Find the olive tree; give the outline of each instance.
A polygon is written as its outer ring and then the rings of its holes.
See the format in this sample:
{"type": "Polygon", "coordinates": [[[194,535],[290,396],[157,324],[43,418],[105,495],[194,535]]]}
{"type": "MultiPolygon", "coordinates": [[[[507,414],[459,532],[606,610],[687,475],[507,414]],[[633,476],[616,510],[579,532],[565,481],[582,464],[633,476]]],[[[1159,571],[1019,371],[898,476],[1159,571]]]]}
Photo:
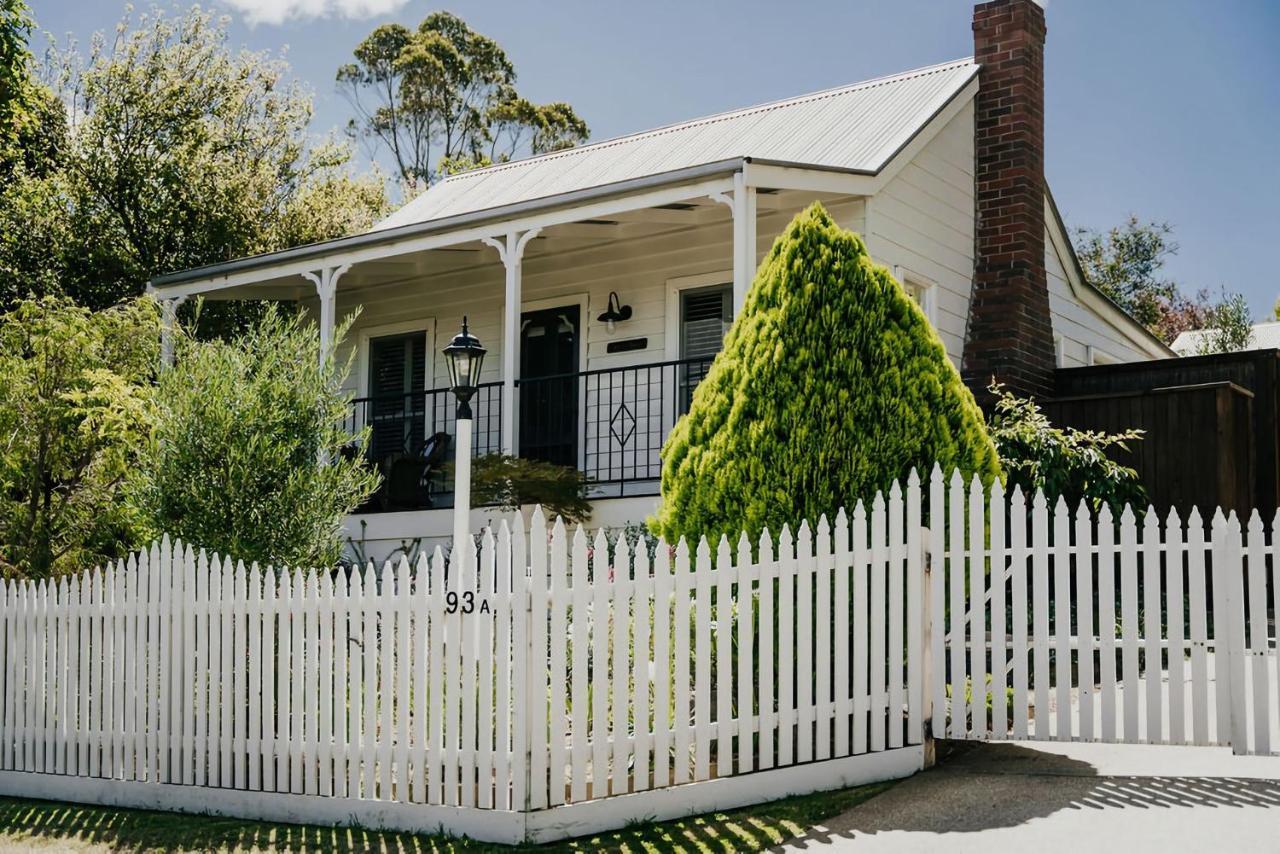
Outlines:
{"type": "Polygon", "coordinates": [[[167,534],[233,558],[289,566],[333,565],[341,551],[340,522],[376,488],[377,478],[355,454],[343,453],[346,447],[364,440],[343,429],[348,403],[340,390],[349,362],[337,362],[331,350],[321,360],[317,331],[298,317],[269,306],[250,330],[230,340],[198,340],[188,330],[176,340],[176,364],[160,374],[156,389],[154,428],[131,492],[153,535],[167,534]]]}

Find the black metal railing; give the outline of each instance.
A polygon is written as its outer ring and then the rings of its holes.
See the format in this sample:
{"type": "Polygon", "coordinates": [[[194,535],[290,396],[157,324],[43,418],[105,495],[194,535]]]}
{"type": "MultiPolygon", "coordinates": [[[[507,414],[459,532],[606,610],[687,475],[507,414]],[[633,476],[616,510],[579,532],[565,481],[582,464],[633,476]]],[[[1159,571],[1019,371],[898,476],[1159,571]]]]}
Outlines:
{"type": "MultiPolygon", "coordinates": [[[[679,417],[687,411],[694,391],[713,361],[705,357],[518,379],[517,455],[576,467],[585,473],[596,497],[656,495],[661,472],[660,448],[679,417]]],[[[452,486],[447,465],[453,458],[456,402],[448,388],[394,396],[353,400],[348,429],[371,428],[364,457],[382,473],[382,486],[360,512],[376,512],[452,507],[452,486]]],[[[501,452],[502,382],[483,384],[471,404],[475,417],[473,457],[501,452]]]]}
{"type": "Polygon", "coordinates": [[[601,369],[518,380],[520,417],[519,424],[520,455],[580,467],[599,496],[657,494],[661,470],[660,449],[678,417],[687,411],[694,389],[705,375],[713,359],[702,358],[601,369]]]}
{"type": "MultiPolygon", "coordinates": [[[[452,484],[447,465],[454,457],[453,439],[456,434],[456,399],[449,388],[440,388],[390,396],[358,398],[352,401],[345,426],[352,434],[368,426],[369,433],[363,457],[383,475],[380,488],[359,511],[366,513],[452,506],[452,484]]],[[[502,409],[502,383],[483,383],[471,403],[474,415],[473,456],[495,453],[500,449],[502,409]]],[[[350,453],[360,453],[353,447],[350,453]]]]}

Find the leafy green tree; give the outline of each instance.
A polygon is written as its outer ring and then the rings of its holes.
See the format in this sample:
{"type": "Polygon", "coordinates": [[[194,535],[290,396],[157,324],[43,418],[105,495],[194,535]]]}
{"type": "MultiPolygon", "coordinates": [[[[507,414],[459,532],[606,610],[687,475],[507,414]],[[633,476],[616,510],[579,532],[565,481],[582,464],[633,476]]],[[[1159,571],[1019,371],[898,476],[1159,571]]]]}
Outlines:
{"type": "Polygon", "coordinates": [[[248,332],[233,340],[197,340],[189,331],[178,337],[176,365],[160,374],[156,390],[155,427],[130,491],[153,536],[165,533],[233,558],[300,567],[333,565],[341,552],[341,520],[375,490],[378,478],[354,455],[343,451],[353,440],[342,425],[349,408],[340,386],[350,364],[336,362],[332,350],[321,363],[316,329],[270,305],[248,332]]]}
{"type": "Polygon", "coordinates": [[[996,382],[988,389],[996,400],[990,421],[990,432],[996,446],[1009,491],[1019,485],[1028,497],[1038,489],[1043,490],[1051,505],[1062,495],[1073,509],[1082,500],[1087,500],[1094,512],[1106,503],[1118,519],[1126,503],[1140,509],[1146,501],[1145,491],[1135,470],[1115,462],[1109,455],[1116,448],[1127,451],[1131,442],[1141,440],[1144,431],[1128,430],[1114,434],[1055,427],[1033,399],[1017,397],[996,382]]]}
{"type": "Polygon", "coordinates": [[[31,56],[28,43],[33,24],[27,4],[22,0],[0,0],[0,156],[9,157],[9,151],[30,120],[34,89],[31,77],[31,56]]]}
{"type": "Polygon", "coordinates": [[[695,392],[689,413],[678,422],[663,448],[662,503],[653,528],[666,537],[730,534],[819,518],[906,477],[913,467],[924,474],[936,463],[989,481],[998,475],[997,457],[977,406],[921,310],[885,268],[872,262],[860,237],[838,226],[817,203],[798,215],[770,249],[718,356],[695,392]]]}
{"type": "Polygon", "coordinates": [[[307,135],[312,99],[291,77],[286,63],[263,54],[229,49],[224,20],[194,8],[177,18],[158,14],[124,18],[111,41],[96,36],[86,57],[73,47],[52,53],[45,75],[57,96],[47,127],[53,135],[65,104],[64,133],[54,167],[39,175],[30,170],[0,198],[0,220],[7,234],[37,234],[44,244],[36,249],[0,246],[0,297],[56,286],[86,306],[100,308],[141,293],[148,279],[157,274],[363,230],[385,212],[384,181],[379,176],[354,177],[350,171],[350,145],[333,142],[310,144],[307,135]]]}
{"type": "Polygon", "coordinates": [[[1123,225],[1111,228],[1105,234],[1095,230],[1080,228],[1075,230],[1075,250],[1087,279],[1140,323],[1153,330],[1157,329],[1165,312],[1178,301],[1180,294],[1178,283],[1161,275],[1164,263],[1180,249],[1173,239],[1172,227],[1167,223],[1141,221],[1131,214],[1123,225]]]}
{"type": "Polygon", "coordinates": [[[158,358],[159,315],[151,300],[138,300],[94,314],[61,298],[23,301],[0,319],[0,571],[41,578],[79,570],[113,558],[142,541],[141,519],[122,497],[122,483],[136,463],[150,426],[151,377],[158,358]]]}
{"type": "Polygon", "coordinates": [[[365,140],[374,151],[385,150],[394,162],[399,179],[411,191],[452,172],[503,161],[523,152],[535,154],[569,147],[588,139],[588,125],[563,101],[538,106],[517,94],[515,68],[496,41],[472,30],[464,21],[447,11],[428,14],[415,31],[398,24],[380,25],[354,49],[355,62],[341,66],[336,79],[357,114],[347,128],[351,136],[365,140]]]}
{"type": "Polygon", "coordinates": [[[1234,352],[1248,349],[1254,341],[1251,313],[1247,299],[1241,294],[1224,292],[1220,300],[1207,311],[1204,331],[1197,343],[1197,355],[1234,352]]]}

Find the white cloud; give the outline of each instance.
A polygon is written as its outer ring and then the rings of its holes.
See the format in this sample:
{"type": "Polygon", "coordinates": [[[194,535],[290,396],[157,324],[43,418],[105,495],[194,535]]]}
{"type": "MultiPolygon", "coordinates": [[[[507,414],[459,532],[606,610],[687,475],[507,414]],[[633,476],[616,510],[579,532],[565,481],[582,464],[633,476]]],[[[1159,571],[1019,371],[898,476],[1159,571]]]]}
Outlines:
{"type": "Polygon", "coordinates": [[[279,25],[290,19],[303,18],[340,17],[350,19],[358,19],[382,15],[395,11],[406,4],[407,0],[223,0],[232,8],[244,14],[247,23],[254,25],[262,23],[279,25]]]}

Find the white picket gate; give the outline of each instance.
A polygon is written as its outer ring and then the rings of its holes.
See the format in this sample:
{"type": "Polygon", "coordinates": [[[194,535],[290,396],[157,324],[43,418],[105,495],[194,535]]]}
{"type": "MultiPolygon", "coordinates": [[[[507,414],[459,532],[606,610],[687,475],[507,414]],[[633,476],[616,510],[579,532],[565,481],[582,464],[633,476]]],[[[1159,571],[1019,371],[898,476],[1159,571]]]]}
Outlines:
{"type": "Polygon", "coordinates": [[[1172,510],[1163,521],[1150,511],[1139,521],[1130,507],[1116,520],[1105,505],[1095,514],[1085,504],[1072,511],[1061,499],[1051,511],[1041,493],[1028,505],[1020,490],[1007,497],[997,482],[987,492],[976,479],[967,486],[957,472],[947,485],[935,470],[929,489],[930,519],[946,519],[932,528],[929,591],[935,629],[930,639],[934,667],[931,686],[933,734],[957,739],[1021,739],[1233,746],[1236,753],[1271,753],[1280,750],[1280,709],[1276,619],[1280,612],[1280,513],[1267,532],[1258,513],[1251,515],[1243,539],[1239,519],[1216,511],[1208,527],[1195,508],[1183,519],[1172,510]]]}
{"type": "Polygon", "coordinates": [[[442,554],[361,574],[260,570],[165,541],[111,568],[51,582],[6,582],[0,589],[0,793],[286,820],[447,831],[493,841],[542,840],[576,835],[647,817],[667,817],[910,774],[923,766],[926,606],[921,489],[914,475],[907,487],[811,528],[712,545],[619,544],[534,518],[483,533],[476,558],[449,572],[442,554]]]}

